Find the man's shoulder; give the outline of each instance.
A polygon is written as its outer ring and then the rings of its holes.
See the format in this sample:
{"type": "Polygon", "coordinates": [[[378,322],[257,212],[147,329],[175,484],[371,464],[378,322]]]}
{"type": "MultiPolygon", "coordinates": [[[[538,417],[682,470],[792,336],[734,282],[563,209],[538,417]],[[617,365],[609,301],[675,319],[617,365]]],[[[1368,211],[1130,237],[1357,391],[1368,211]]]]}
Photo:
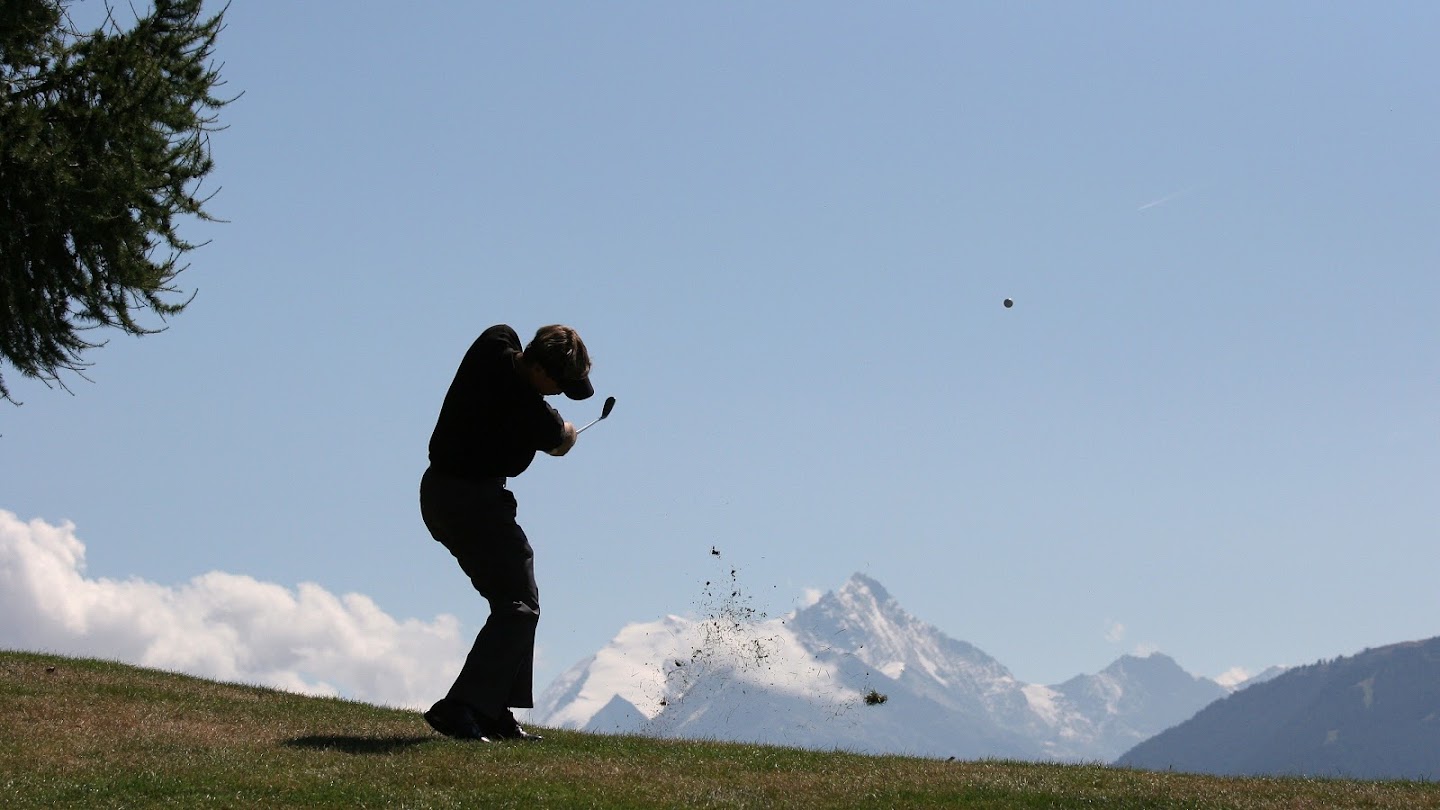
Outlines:
{"type": "Polygon", "coordinates": [[[477,339],[476,343],[499,343],[505,347],[519,350],[521,346],[518,334],[512,327],[506,324],[498,324],[485,329],[477,339]]]}
{"type": "Polygon", "coordinates": [[[505,343],[513,343],[520,347],[520,336],[514,327],[507,323],[498,323],[484,331],[480,331],[480,340],[504,340],[505,343]]]}
{"type": "Polygon", "coordinates": [[[506,373],[511,367],[512,358],[521,350],[518,336],[512,327],[504,324],[498,324],[487,329],[474,341],[467,351],[457,375],[471,381],[488,380],[507,380],[511,375],[506,373]]]}
{"type": "Polygon", "coordinates": [[[466,355],[472,358],[488,357],[498,359],[507,354],[520,351],[522,347],[518,335],[513,328],[505,324],[498,324],[483,331],[472,344],[466,355]]]}

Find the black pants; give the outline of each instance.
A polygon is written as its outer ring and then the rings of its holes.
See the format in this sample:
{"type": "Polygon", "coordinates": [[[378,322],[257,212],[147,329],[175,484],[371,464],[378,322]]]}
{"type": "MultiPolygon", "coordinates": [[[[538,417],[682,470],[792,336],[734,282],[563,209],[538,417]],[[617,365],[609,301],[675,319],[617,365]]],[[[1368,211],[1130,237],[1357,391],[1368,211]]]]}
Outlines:
{"type": "Polygon", "coordinates": [[[428,469],[422,478],[420,496],[422,517],[431,534],[451,552],[480,595],[488,601],[491,611],[447,697],[493,715],[508,707],[533,708],[533,662],[536,629],[539,617],[539,597],[533,569],[533,551],[516,518],[516,499],[501,481],[478,482],[459,479],[428,469]]]}

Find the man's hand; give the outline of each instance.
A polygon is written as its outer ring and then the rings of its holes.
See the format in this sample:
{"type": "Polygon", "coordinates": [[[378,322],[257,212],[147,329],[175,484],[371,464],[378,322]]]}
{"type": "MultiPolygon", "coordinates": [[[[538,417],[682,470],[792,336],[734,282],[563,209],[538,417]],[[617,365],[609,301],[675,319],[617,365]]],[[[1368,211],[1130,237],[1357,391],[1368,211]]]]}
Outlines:
{"type": "Polygon", "coordinates": [[[575,444],[578,438],[578,434],[573,423],[566,421],[563,426],[564,437],[558,446],[550,450],[546,451],[549,455],[558,457],[566,454],[575,444]]]}

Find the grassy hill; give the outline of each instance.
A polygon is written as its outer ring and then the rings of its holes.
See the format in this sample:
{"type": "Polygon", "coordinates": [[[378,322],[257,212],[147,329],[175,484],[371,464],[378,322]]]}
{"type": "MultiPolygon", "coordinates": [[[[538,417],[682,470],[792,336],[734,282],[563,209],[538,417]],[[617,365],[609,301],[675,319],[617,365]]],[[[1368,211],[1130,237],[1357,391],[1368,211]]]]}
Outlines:
{"type": "Polygon", "coordinates": [[[1065,766],[999,761],[958,762],[806,751],[740,744],[669,741],[548,730],[542,743],[476,744],[434,736],[418,713],[216,682],[102,661],[0,651],[0,805],[7,808],[282,807],[328,808],[641,807],[1304,808],[1440,808],[1440,783],[1226,778],[1154,773],[1097,766],[1065,766]]]}

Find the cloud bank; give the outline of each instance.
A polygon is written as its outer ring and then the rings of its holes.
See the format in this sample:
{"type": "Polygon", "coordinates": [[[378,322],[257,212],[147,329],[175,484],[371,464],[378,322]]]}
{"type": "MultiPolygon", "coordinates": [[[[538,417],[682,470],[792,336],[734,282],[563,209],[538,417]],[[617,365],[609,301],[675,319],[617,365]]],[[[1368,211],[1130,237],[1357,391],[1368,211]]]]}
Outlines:
{"type": "Polygon", "coordinates": [[[173,587],[133,578],[122,581],[84,576],[85,547],[68,521],[56,527],[38,519],[24,523],[13,513],[0,509],[0,647],[100,658],[231,682],[258,684],[306,694],[336,696],[384,705],[422,709],[444,694],[470,647],[455,616],[443,614],[428,622],[390,617],[367,596],[352,593],[338,596],[313,583],[301,583],[295,590],[234,573],[210,572],[173,587]]]}

